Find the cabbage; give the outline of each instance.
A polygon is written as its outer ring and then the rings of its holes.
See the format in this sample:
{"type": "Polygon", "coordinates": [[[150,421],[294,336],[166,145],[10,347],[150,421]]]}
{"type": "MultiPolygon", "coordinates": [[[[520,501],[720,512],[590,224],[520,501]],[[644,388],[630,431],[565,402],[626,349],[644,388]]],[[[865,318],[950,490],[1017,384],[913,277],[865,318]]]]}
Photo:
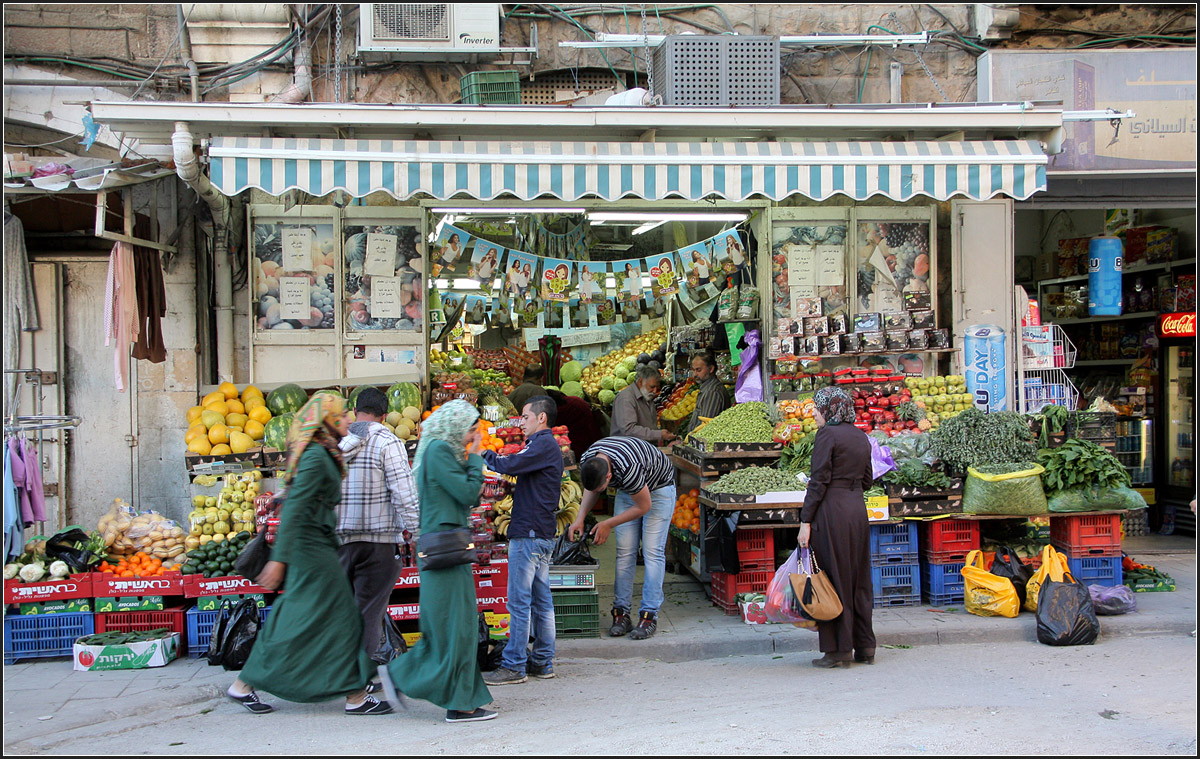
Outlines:
{"type": "Polygon", "coordinates": [[[637,378],[637,372],[635,371],[633,372],[629,372],[626,378],[626,384],[634,384],[637,378]]]}
{"type": "Polygon", "coordinates": [[[626,357],[622,362],[622,364],[625,373],[627,373],[635,371],[637,366],[637,360],[636,356],[626,357]]]}
{"type": "Polygon", "coordinates": [[[605,375],[601,380],[600,384],[602,391],[607,390],[612,391],[614,386],[614,380],[615,378],[611,375],[605,375]]]}
{"type": "Polygon", "coordinates": [[[23,566],[19,571],[19,575],[22,581],[27,582],[39,582],[45,575],[45,567],[40,563],[33,563],[23,566]]]}
{"type": "Polygon", "coordinates": [[[602,404],[609,405],[615,400],[615,392],[611,389],[606,388],[601,390],[599,394],[599,400],[602,404]]]}
{"type": "Polygon", "coordinates": [[[560,370],[560,379],[563,383],[578,382],[582,376],[582,365],[577,361],[570,361],[563,365],[560,370]]]}
{"type": "Polygon", "coordinates": [[[49,574],[52,579],[66,579],[70,574],[69,566],[62,560],[52,562],[49,568],[49,574]]]}
{"type": "Polygon", "coordinates": [[[617,392],[622,390],[628,386],[628,382],[623,378],[616,378],[613,383],[613,390],[617,392]]]}
{"type": "Polygon", "coordinates": [[[565,395],[583,398],[583,389],[581,384],[577,381],[567,381],[563,383],[561,390],[565,395]]]}

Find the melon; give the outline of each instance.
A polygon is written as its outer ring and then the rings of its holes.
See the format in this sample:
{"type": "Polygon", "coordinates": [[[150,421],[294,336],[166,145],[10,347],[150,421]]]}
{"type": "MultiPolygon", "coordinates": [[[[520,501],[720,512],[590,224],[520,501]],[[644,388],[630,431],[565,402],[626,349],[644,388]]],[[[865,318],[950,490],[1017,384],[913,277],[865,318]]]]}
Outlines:
{"type": "Polygon", "coordinates": [[[389,387],[386,393],[388,400],[388,411],[402,412],[407,407],[421,408],[421,394],[420,389],[416,384],[403,382],[399,382],[389,387]]]}
{"type": "Polygon", "coordinates": [[[267,406],[273,416],[294,413],[300,409],[308,400],[308,394],[298,385],[291,383],[282,385],[271,392],[267,397],[267,406]]]}
{"type": "Polygon", "coordinates": [[[415,423],[420,421],[421,417],[421,411],[415,407],[409,406],[402,410],[402,415],[415,423]]]}
{"type": "Polygon", "coordinates": [[[286,450],[287,436],[295,414],[287,413],[273,418],[265,425],[263,440],[266,446],[279,450],[286,450]]]}
{"type": "Polygon", "coordinates": [[[252,437],[242,432],[234,432],[230,434],[229,445],[233,453],[244,453],[255,445],[254,441],[252,437]]]}

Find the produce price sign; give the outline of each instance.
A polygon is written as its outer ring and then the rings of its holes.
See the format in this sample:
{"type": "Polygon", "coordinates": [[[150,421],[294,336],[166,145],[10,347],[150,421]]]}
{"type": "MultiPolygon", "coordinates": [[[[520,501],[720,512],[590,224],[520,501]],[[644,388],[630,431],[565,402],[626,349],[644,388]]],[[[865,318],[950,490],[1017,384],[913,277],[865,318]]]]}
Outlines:
{"type": "Polygon", "coordinates": [[[51,600],[63,600],[93,597],[93,583],[91,574],[84,573],[67,579],[33,583],[10,581],[4,581],[4,601],[5,605],[33,603],[51,600]]]}
{"type": "Polygon", "coordinates": [[[369,302],[370,316],[374,318],[403,318],[405,314],[400,301],[400,278],[392,276],[376,276],[371,278],[371,293],[369,302]]]}
{"type": "Polygon", "coordinates": [[[398,236],[389,234],[368,233],[367,237],[364,267],[364,274],[372,276],[391,277],[395,274],[396,255],[398,246],[398,236]]]}
{"type": "MultiPolygon", "coordinates": [[[[312,246],[313,242],[313,230],[306,228],[283,228],[282,233],[282,267],[284,271],[295,272],[313,270],[312,246]]],[[[308,318],[307,311],[303,318],[308,318]]]]}
{"type": "Polygon", "coordinates": [[[171,571],[157,577],[136,577],[122,578],[112,573],[94,573],[92,591],[99,597],[119,597],[157,595],[183,595],[183,575],[177,571],[171,571]]]}
{"type": "Polygon", "coordinates": [[[279,281],[280,295],[280,315],[282,319],[309,319],[311,315],[310,282],[306,277],[280,277],[279,281]]]}

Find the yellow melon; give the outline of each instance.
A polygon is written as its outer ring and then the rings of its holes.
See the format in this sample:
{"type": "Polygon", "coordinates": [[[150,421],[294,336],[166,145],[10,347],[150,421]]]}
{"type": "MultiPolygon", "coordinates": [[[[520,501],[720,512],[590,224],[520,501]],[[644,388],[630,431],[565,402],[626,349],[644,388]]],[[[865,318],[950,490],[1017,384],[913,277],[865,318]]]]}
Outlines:
{"type": "Polygon", "coordinates": [[[208,438],[211,443],[216,444],[223,444],[228,442],[228,427],[222,423],[213,426],[208,432],[208,438]]]}
{"type": "Polygon", "coordinates": [[[192,439],[188,444],[188,451],[194,453],[202,455],[209,455],[212,449],[212,445],[208,438],[203,436],[199,436],[192,439]]]}
{"type": "Polygon", "coordinates": [[[211,455],[228,455],[233,452],[229,445],[225,444],[218,444],[213,447],[211,451],[211,455]]]}
{"type": "Polygon", "coordinates": [[[194,437],[201,436],[207,437],[207,427],[202,423],[197,423],[190,426],[185,434],[185,442],[190,442],[194,437]]]}
{"type": "Polygon", "coordinates": [[[242,413],[237,413],[231,412],[226,417],[226,424],[231,427],[244,427],[245,424],[249,417],[242,413]]]}
{"type": "Polygon", "coordinates": [[[226,401],[220,400],[205,405],[206,409],[214,411],[224,416],[231,412],[226,401]]]}
{"type": "Polygon", "coordinates": [[[251,417],[246,423],[243,431],[254,440],[262,440],[265,433],[265,425],[251,417]]]}
{"type": "Polygon", "coordinates": [[[252,397],[256,397],[260,399],[264,398],[262,391],[253,385],[249,385],[241,392],[241,397],[244,403],[252,397]]]}
{"type": "Polygon", "coordinates": [[[231,413],[236,413],[243,414],[246,410],[242,402],[236,399],[226,400],[226,404],[231,413]]]}
{"type": "Polygon", "coordinates": [[[202,413],[201,420],[207,429],[210,429],[218,424],[223,424],[225,420],[224,415],[212,410],[207,409],[202,413]]]}
{"type": "Polygon", "coordinates": [[[248,418],[264,425],[272,419],[272,415],[265,405],[260,405],[247,409],[248,418]]]}
{"type": "Polygon", "coordinates": [[[229,446],[233,453],[244,453],[255,445],[254,441],[252,437],[242,432],[233,432],[230,436],[229,446]]]}
{"type": "Polygon", "coordinates": [[[204,410],[202,406],[192,406],[187,412],[186,419],[189,424],[193,424],[199,420],[204,410]]]}
{"type": "Polygon", "coordinates": [[[226,381],[219,385],[218,389],[223,395],[225,399],[234,399],[239,397],[239,393],[236,387],[233,383],[226,381]]]}
{"type": "Polygon", "coordinates": [[[225,399],[224,393],[215,390],[214,392],[207,394],[201,402],[201,406],[207,407],[211,403],[218,401],[224,401],[225,399]]]}

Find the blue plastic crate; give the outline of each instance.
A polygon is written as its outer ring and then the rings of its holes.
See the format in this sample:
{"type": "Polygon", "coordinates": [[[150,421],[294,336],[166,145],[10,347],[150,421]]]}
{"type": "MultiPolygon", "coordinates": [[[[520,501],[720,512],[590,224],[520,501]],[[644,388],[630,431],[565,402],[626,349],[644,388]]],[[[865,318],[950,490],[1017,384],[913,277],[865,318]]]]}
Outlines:
{"type": "Polygon", "coordinates": [[[898,554],[915,554],[919,552],[917,523],[913,522],[907,522],[898,524],[879,524],[871,525],[870,550],[872,556],[898,554]]]}
{"type": "Polygon", "coordinates": [[[961,574],[965,564],[959,563],[942,564],[923,562],[921,568],[921,583],[922,591],[929,595],[941,596],[956,595],[961,603],[965,589],[965,581],[961,574]]]}
{"type": "MultiPolygon", "coordinates": [[[[207,653],[213,628],[221,610],[201,611],[194,607],[187,610],[186,614],[187,632],[187,655],[192,658],[199,658],[207,653]]],[[[264,623],[271,610],[271,606],[260,608],[260,618],[264,623]]]]}
{"type": "Polygon", "coordinates": [[[1117,586],[1123,583],[1122,557],[1104,558],[1067,558],[1071,574],[1074,578],[1085,585],[1117,586]]]}
{"type": "Polygon", "coordinates": [[[871,565],[874,567],[891,565],[896,564],[913,564],[919,562],[920,556],[918,553],[887,553],[885,554],[872,554],[871,559],[871,565]]]}
{"type": "Polygon", "coordinates": [[[921,593],[901,595],[882,597],[875,596],[873,604],[873,608],[904,607],[911,607],[921,605],[921,593]]]}
{"type": "Polygon", "coordinates": [[[4,620],[4,663],[9,664],[22,659],[67,656],[72,656],[74,643],[79,637],[95,634],[94,615],[91,611],[34,615],[5,615],[4,620]]]}
{"type": "Polygon", "coordinates": [[[876,600],[902,596],[917,596],[918,602],[921,590],[921,578],[920,565],[916,563],[872,567],[872,577],[873,593],[876,600]]]}
{"type": "Polygon", "coordinates": [[[964,594],[962,590],[958,592],[943,595],[933,594],[926,592],[922,592],[922,599],[925,605],[936,607],[957,606],[964,606],[964,594]]]}

